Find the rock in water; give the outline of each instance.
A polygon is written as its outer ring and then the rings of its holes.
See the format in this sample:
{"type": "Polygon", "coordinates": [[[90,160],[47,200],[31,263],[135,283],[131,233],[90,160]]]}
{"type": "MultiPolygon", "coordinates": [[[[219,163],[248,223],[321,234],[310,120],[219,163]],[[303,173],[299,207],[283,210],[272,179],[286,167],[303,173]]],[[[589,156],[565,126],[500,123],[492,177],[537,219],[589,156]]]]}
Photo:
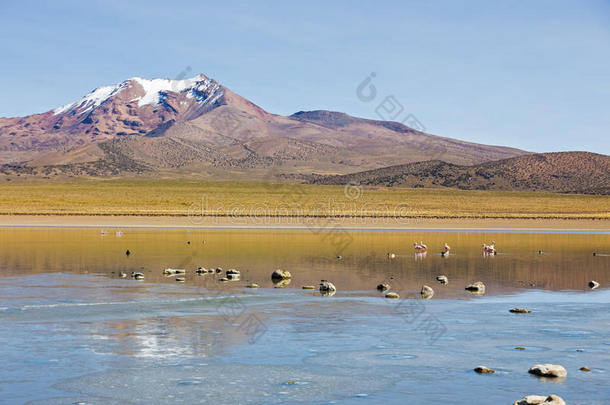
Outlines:
{"type": "Polygon", "coordinates": [[[261,287],[259,285],[255,283],[250,283],[252,284],[249,284],[245,287],[250,288],[257,288],[261,287]]]}
{"type": "Polygon", "coordinates": [[[567,372],[565,368],[561,365],[547,364],[539,364],[531,367],[528,372],[535,375],[539,376],[557,378],[563,378],[567,376],[567,372]]]}
{"type": "Polygon", "coordinates": [[[600,284],[594,280],[591,280],[588,284],[589,288],[594,289],[598,288],[600,284]]]}
{"type": "Polygon", "coordinates": [[[497,372],[493,369],[483,366],[478,366],[473,370],[476,372],[480,374],[487,374],[493,373],[497,372]]]}
{"type": "Polygon", "coordinates": [[[427,299],[431,299],[434,294],[434,290],[430,287],[426,285],[424,285],[421,290],[421,294],[422,298],[427,299]]]}
{"type": "Polygon", "coordinates": [[[336,288],[332,283],[326,280],[321,280],[321,282],[319,286],[319,290],[322,292],[336,292],[337,289],[336,288]]]}
{"type": "Polygon", "coordinates": [[[513,308],[509,310],[509,312],[514,313],[531,313],[532,311],[528,309],[524,308],[513,308]]]}
{"type": "Polygon", "coordinates": [[[523,398],[513,403],[513,405],[566,405],[565,401],[560,397],[556,395],[552,394],[546,397],[535,395],[530,395],[523,398]]]}
{"type": "Polygon", "coordinates": [[[279,280],[290,279],[291,277],[291,273],[288,271],[277,269],[272,273],[271,278],[275,280],[279,280]]]}
{"type": "Polygon", "coordinates": [[[315,286],[306,285],[301,287],[303,288],[301,289],[308,290],[314,290],[315,288],[315,286]]]}
{"type": "Polygon", "coordinates": [[[400,298],[398,293],[393,292],[389,292],[385,294],[385,298],[396,299],[400,298]]]}
{"type": "Polygon", "coordinates": [[[229,280],[238,281],[240,280],[240,276],[241,276],[240,272],[236,270],[228,270],[226,273],[225,277],[229,279],[229,280]]]}
{"type": "Polygon", "coordinates": [[[477,294],[484,294],[485,292],[485,286],[482,282],[478,281],[465,287],[465,290],[477,294]]]}
{"type": "Polygon", "coordinates": [[[440,275],[436,277],[436,280],[441,284],[448,284],[448,277],[444,275],[440,275]]]}
{"type": "Polygon", "coordinates": [[[585,372],[590,372],[591,370],[591,369],[585,366],[582,367],[578,370],[585,372]]]}
{"type": "Polygon", "coordinates": [[[164,275],[168,275],[185,274],[186,272],[186,270],[182,269],[176,269],[168,268],[163,271],[164,275]]]}
{"type": "Polygon", "coordinates": [[[390,285],[388,284],[380,284],[377,286],[377,290],[382,292],[390,289],[390,285]]]}

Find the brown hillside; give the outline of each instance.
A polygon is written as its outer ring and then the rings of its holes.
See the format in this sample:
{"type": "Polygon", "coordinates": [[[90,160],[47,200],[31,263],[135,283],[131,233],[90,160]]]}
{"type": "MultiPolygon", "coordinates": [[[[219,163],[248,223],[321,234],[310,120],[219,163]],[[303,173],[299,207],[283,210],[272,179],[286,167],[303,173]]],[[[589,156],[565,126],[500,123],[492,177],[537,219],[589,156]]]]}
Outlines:
{"type": "Polygon", "coordinates": [[[318,184],[352,184],[410,187],[446,187],[477,190],[500,190],[545,191],[571,193],[610,194],[610,156],[585,152],[559,152],[553,153],[533,154],[468,166],[458,165],[440,161],[432,161],[392,166],[379,169],[338,176],[314,176],[309,181],[318,184]]]}

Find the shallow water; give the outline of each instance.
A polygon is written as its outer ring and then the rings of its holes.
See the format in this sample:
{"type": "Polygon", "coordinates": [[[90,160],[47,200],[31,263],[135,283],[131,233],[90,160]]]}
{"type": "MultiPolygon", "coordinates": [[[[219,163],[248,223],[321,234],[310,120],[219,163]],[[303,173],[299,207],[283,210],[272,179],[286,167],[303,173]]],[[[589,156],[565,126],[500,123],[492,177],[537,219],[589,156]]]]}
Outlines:
{"type": "Polygon", "coordinates": [[[126,230],[118,237],[112,229],[105,236],[95,229],[4,229],[0,231],[0,377],[0,403],[304,403],[511,403],[524,395],[557,393],[570,404],[605,404],[610,402],[610,255],[610,234],[595,234],[415,232],[349,232],[349,243],[338,246],[328,234],[308,231],[182,231],[126,230]],[[540,363],[563,364],[569,375],[562,381],[541,379],[527,374],[528,367],[540,363]],[[220,275],[195,275],[197,266],[241,269],[241,281],[219,282],[220,275]],[[339,290],[332,298],[299,288],[305,284],[316,285],[321,278],[332,281],[339,290]],[[275,288],[269,274],[277,267],[291,271],[294,279],[283,288],[275,288]],[[402,299],[386,300],[374,289],[379,282],[389,282],[402,299]],[[161,275],[165,267],[187,268],[186,283],[161,275]],[[475,296],[464,291],[465,284],[482,280],[487,287],[485,296],[475,296]],[[426,257],[414,255],[411,243],[422,240],[430,247],[426,257]],[[499,255],[483,256],[480,245],[495,239],[499,255]],[[143,271],[144,281],[118,278],[118,272],[143,271]],[[436,290],[432,300],[419,299],[419,290],[426,283],[436,290]],[[497,369],[496,375],[478,375],[471,370],[480,364],[497,369]],[[512,314],[507,311],[516,306],[532,309],[532,314],[512,314]],[[437,253],[446,241],[453,249],[448,258],[437,253]],[[449,286],[439,285],[434,279],[439,273],[449,276],[449,286]],[[593,292],[586,285],[593,278],[602,286],[593,292]],[[261,289],[243,288],[250,282],[258,283],[261,289]],[[588,366],[592,372],[579,372],[580,366],[588,366]],[[387,257],[388,251],[398,254],[394,260],[387,257]]]}

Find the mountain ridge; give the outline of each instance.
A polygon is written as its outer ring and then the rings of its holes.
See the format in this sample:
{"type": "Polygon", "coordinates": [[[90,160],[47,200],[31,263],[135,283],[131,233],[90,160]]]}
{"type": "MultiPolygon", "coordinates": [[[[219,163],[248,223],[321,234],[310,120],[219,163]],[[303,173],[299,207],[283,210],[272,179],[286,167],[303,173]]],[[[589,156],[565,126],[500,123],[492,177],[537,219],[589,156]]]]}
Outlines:
{"type": "Polygon", "coordinates": [[[406,163],[438,159],[460,165],[474,164],[523,155],[529,152],[509,147],[479,144],[425,133],[396,122],[363,119],[339,112],[321,110],[301,111],[286,117],[271,113],[235,93],[215,80],[201,74],[192,78],[179,80],[131,78],[113,85],[99,87],[77,100],[49,111],[24,117],[0,118],[0,166],[4,175],[21,174],[29,176],[115,176],[162,172],[170,176],[172,171],[204,176],[249,176],[252,170],[256,171],[252,178],[261,178],[270,165],[278,169],[278,174],[304,176],[313,173],[342,174],[406,163]]]}
{"type": "Polygon", "coordinates": [[[442,187],[475,190],[547,191],[556,192],[610,195],[610,156],[581,151],[532,154],[467,166],[461,166],[437,160],[399,165],[335,176],[310,176],[309,182],[315,184],[355,184],[373,186],[400,187],[442,187]]]}

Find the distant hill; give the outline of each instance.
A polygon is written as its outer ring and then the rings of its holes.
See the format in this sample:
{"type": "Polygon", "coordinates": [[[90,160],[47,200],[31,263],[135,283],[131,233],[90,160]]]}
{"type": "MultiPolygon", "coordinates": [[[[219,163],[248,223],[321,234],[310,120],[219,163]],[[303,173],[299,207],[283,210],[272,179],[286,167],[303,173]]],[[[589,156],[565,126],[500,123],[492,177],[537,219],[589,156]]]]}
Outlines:
{"type": "Polygon", "coordinates": [[[601,194],[610,195],[610,156],[586,152],[558,152],[552,153],[532,154],[473,165],[458,165],[437,160],[397,165],[344,175],[326,176],[314,176],[309,179],[312,184],[353,184],[395,187],[446,187],[473,190],[497,190],[542,191],[570,193],[601,194]]]}
{"type": "Polygon", "coordinates": [[[241,175],[254,179],[272,167],[280,174],[296,177],[313,173],[341,174],[399,164],[438,159],[456,164],[465,165],[523,155],[529,152],[508,147],[478,144],[424,133],[395,122],[362,119],[331,111],[302,111],[289,116],[276,115],[266,111],[212,79],[202,74],[189,79],[179,80],[133,78],[114,85],[97,88],[76,101],[48,112],[13,118],[0,118],[0,174],[36,176],[68,175],[73,176],[119,176],[143,173],[154,174],[162,172],[168,176],[204,174],[211,178],[241,175]]]}

